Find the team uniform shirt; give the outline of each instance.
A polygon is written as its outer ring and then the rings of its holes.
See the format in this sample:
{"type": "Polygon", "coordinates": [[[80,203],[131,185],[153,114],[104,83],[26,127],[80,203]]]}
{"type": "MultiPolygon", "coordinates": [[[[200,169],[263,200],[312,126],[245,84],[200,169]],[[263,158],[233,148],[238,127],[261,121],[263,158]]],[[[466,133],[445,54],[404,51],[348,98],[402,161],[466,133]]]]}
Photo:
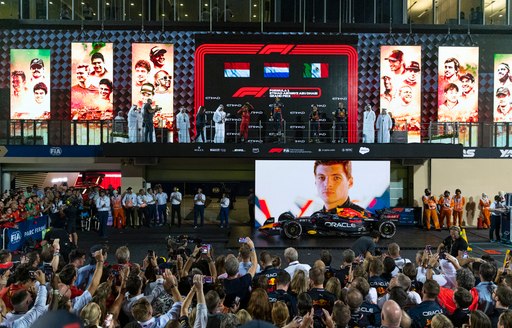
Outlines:
{"type": "Polygon", "coordinates": [[[168,196],[167,193],[163,192],[162,193],[158,193],[156,194],[157,204],[160,205],[166,205],[167,203],[168,196]]]}
{"type": "Polygon", "coordinates": [[[360,307],[360,311],[363,315],[370,325],[374,326],[379,327],[381,323],[381,310],[377,305],[364,301],[360,307]]]}
{"type": "Polygon", "coordinates": [[[425,301],[415,307],[409,309],[408,313],[412,320],[411,328],[420,328],[431,327],[431,321],[433,317],[437,314],[442,314],[446,315],[446,313],[442,307],[438,303],[434,301],[425,301]]]}
{"type": "Polygon", "coordinates": [[[330,266],[326,266],[325,269],[325,273],[324,275],[325,279],[324,280],[326,284],[327,282],[331,277],[335,277],[336,274],[338,270],[335,269],[330,266]]]}
{"type": "Polygon", "coordinates": [[[96,201],[96,206],[98,211],[109,211],[110,209],[111,204],[110,203],[110,199],[108,196],[104,196],[102,197],[98,197],[98,199],[96,201]]]}
{"type": "Polygon", "coordinates": [[[132,193],[126,193],[122,201],[123,206],[130,208],[134,206],[137,206],[137,195],[132,193]]]}
{"type": "Polygon", "coordinates": [[[275,290],[275,291],[268,293],[269,301],[271,304],[281,301],[285,303],[287,305],[289,313],[291,318],[295,317],[297,314],[297,301],[295,297],[293,295],[289,294],[284,290],[275,290]]]}
{"type": "MultiPolygon", "coordinates": [[[[463,309],[457,308],[454,312],[449,318],[453,324],[455,328],[459,328],[463,326],[464,324],[468,324],[471,313],[471,310],[468,308],[463,309]]],[[[496,325],[492,326],[496,328],[496,325]]]]}
{"type": "Polygon", "coordinates": [[[347,285],[349,277],[349,275],[350,265],[348,265],[343,267],[335,273],[335,277],[338,278],[341,284],[342,289],[343,288],[347,285]]]}
{"type": "Polygon", "coordinates": [[[228,295],[233,296],[233,298],[237,296],[240,297],[240,308],[246,308],[249,300],[250,294],[250,289],[252,281],[252,277],[249,273],[245,275],[234,279],[224,279],[223,282],[226,294],[226,298],[228,295]]]}
{"type": "Polygon", "coordinates": [[[201,194],[196,194],[194,197],[194,204],[197,205],[204,206],[205,204],[206,198],[204,194],[200,193],[201,194]]]}
{"type": "Polygon", "coordinates": [[[376,288],[377,292],[377,294],[379,298],[387,294],[387,289],[389,285],[389,281],[388,281],[380,276],[374,276],[367,279],[370,285],[370,287],[376,288]]]}
{"type": "Polygon", "coordinates": [[[182,194],[179,192],[173,192],[170,197],[172,206],[173,205],[180,205],[182,201],[182,194]]]}
{"type": "Polygon", "coordinates": [[[322,309],[324,309],[331,313],[334,305],[334,302],[338,299],[335,295],[328,291],[322,288],[311,288],[307,293],[310,295],[312,300],[316,315],[322,315],[322,309]]]}
{"type": "Polygon", "coordinates": [[[367,317],[362,313],[360,309],[358,309],[354,311],[351,311],[351,317],[349,322],[348,327],[355,328],[362,328],[366,327],[373,328],[370,324],[367,317]]]}
{"type": "Polygon", "coordinates": [[[265,275],[267,279],[267,293],[269,293],[273,292],[277,290],[277,283],[276,278],[279,272],[283,271],[284,270],[277,268],[272,267],[274,266],[268,266],[263,269],[263,270],[256,274],[253,280],[253,286],[255,286],[259,278],[263,275],[265,275]]]}

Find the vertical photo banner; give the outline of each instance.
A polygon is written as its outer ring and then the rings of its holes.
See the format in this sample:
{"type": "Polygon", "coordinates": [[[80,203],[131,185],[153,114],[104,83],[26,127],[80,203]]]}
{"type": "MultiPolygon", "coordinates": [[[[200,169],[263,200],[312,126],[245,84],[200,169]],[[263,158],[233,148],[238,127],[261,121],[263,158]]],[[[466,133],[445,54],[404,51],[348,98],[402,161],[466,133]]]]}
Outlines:
{"type": "Polygon", "coordinates": [[[10,96],[11,104],[10,108],[10,119],[50,119],[50,94],[51,90],[50,86],[51,66],[49,49],[10,49],[10,56],[11,62],[10,71],[10,96]]]}
{"type": "Polygon", "coordinates": [[[449,47],[439,47],[438,66],[438,121],[443,122],[478,122],[478,111],[479,51],[478,47],[449,47]]]}
{"type": "Polygon", "coordinates": [[[380,99],[380,109],[387,109],[389,114],[394,118],[395,122],[394,131],[408,131],[408,142],[420,142],[419,132],[421,128],[421,55],[421,46],[406,46],[394,45],[392,46],[381,46],[380,99]]]}
{"type": "MultiPolygon", "coordinates": [[[[136,105],[140,109],[150,98],[152,102],[152,107],[156,107],[158,110],[153,118],[155,127],[166,128],[172,132],[173,117],[174,109],[173,110],[174,66],[174,44],[133,43],[132,46],[132,104],[136,105]]],[[[189,113],[194,111],[192,108],[186,109],[189,113]]],[[[171,136],[169,142],[173,141],[171,136]]]]}
{"type": "Polygon", "coordinates": [[[512,54],[494,54],[494,89],[493,96],[494,102],[493,106],[494,110],[494,122],[512,122],[512,106],[511,102],[512,82],[511,68],[512,64],[512,54]]]}
{"type": "Polygon", "coordinates": [[[72,85],[71,90],[71,116],[72,120],[111,120],[113,117],[113,43],[93,42],[91,43],[72,43],[72,66],[71,81],[72,85]]]}

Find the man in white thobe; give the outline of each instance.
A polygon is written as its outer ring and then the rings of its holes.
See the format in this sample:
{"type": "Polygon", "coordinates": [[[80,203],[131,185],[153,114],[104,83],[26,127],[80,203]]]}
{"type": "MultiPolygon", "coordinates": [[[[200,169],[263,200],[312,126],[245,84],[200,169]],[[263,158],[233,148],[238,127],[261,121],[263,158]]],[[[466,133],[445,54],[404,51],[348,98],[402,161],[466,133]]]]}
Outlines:
{"type": "Polygon", "coordinates": [[[130,109],[128,113],[128,131],[129,141],[130,143],[134,143],[139,142],[138,136],[139,130],[138,117],[140,112],[135,104],[130,109]]]}
{"type": "Polygon", "coordinates": [[[364,114],[363,127],[363,143],[374,143],[375,136],[375,132],[374,128],[376,117],[374,112],[371,107],[371,105],[367,105],[365,108],[364,114]]]}
{"type": "Polygon", "coordinates": [[[392,127],[392,122],[391,118],[387,113],[387,109],[382,109],[382,113],[378,116],[376,124],[377,134],[377,142],[380,143],[389,143],[390,141],[390,131],[392,127]]]}
{"type": "Polygon", "coordinates": [[[224,107],[223,105],[219,105],[219,106],[216,110],[213,116],[213,120],[215,123],[215,132],[214,143],[224,143],[225,135],[225,126],[226,114],[224,111],[224,107]]]}
{"type": "Polygon", "coordinates": [[[178,135],[178,139],[179,143],[190,143],[190,135],[189,131],[190,127],[190,121],[189,116],[184,107],[183,106],[178,114],[177,113],[176,119],[178,135]]]}

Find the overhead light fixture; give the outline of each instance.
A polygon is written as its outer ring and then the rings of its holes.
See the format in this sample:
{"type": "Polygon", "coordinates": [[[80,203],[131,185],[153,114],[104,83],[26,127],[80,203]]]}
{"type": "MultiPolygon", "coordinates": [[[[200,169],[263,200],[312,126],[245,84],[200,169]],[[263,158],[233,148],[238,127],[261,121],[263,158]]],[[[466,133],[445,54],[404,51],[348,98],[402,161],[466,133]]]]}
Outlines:
{"type": "Polygon", "coordinates": [[[490,3],[485,6],[485,8],[487,8],[496,2],[497,1],[492,0],[494,1],[491,1],[490,3]]]}
{"type": "Polygon", "coordinates": [[[427,13],[428,13],[428,9],[424,9],[426,10],[422,12],[417,16],[417,18],[421,18],[423,16],[427,13]]]}
{"type": "MultiPolygon", "coordinates": [[[[492,18],[497,15],[501,13],[504,9],[503,7],[501,10],[495,12],[488,17],[491,18],[492,18]]],[[[503,15],[499,16],[499,17],[503,17],[501,16],[503,15]]]]}

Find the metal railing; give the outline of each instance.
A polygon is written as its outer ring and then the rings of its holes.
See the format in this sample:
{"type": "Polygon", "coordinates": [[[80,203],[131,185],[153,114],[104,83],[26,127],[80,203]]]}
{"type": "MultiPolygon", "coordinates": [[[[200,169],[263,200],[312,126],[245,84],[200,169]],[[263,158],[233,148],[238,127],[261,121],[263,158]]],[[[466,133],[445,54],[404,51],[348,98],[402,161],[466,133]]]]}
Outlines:
{"type": "MultiPolygon", "coordinates": [[[[134,131],[130,131],[126,121],[114,121],[110,120],[94,121],[34,120],[0,120],[0,145],[99,145],[103,143],[113,143],[144,142],[144,127],[139,127],[134,131]]],[[[348,131],[344,123],[328,121],[315,122],[305,121],[284,121],[279,122],[269,121],[250,122],[246,135],[240,131],[240,118],[228,118],[224,125],[224,143],[238,143],[242,142],[257,143],[348,143],[348,131]]],[[[430,143],[461,144],[465,147],[512,147],[512,123],[495,123],[430,122],[421,125],[420,131],[396,130],[391,132],[390,143],[409,143],[413,142],[430,143]]],[[[159,143],[179,142],[177,132],[168,130],[165,126],[155,125],[152,141],[159,143]]],[[[204,140],[199,138],[200,132],[195,129],[190,130],[190,142],[215,142],[216,129],[214,121],[209,121],[204,128],[204,140]]],[[[376,130],[374,143],[378,142],[376,130]]],[[[360,130],[358,142],[362,142],[360,130]]]]}

